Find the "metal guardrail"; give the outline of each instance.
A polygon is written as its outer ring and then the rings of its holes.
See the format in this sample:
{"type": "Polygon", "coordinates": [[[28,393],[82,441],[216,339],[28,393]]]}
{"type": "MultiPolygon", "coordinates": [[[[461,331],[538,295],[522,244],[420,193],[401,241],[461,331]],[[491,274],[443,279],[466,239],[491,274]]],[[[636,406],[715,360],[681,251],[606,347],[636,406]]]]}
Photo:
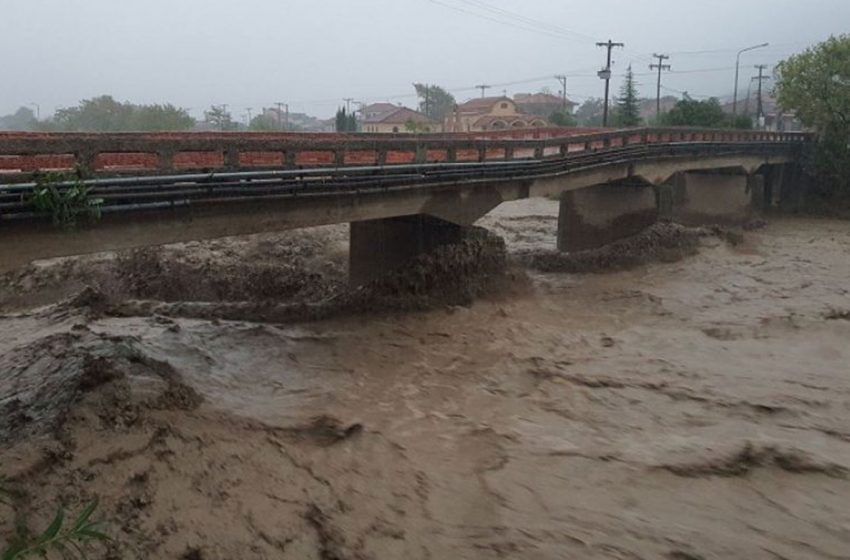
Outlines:
{"type": "MultiPolygon", "coordinates": [[[[581,137],[583,143],[616,138],[616,134],[627,134],[629,139],[636,137],[644,139],[641,143],[625,141],[620,145],[561,153],[553,157],[467,163],[424,163],[404,165],[366,166],[244,172],[226,172],[104,178],[84,181],[91,189],[90,196],[103,200],[102,210],[107,213],[130,212],[147,209],[178,207],[257,199],[367,193],[414,188],[429,188],[482,182],[495,183],[555,176],[602,166],[673,157],[714,157],[730,155],[784,155],[799,148],[806,139],[805,135],[774,135],[759,141],[658,141],[640,131],[631,131],[581,137]]],[[[0,229],[3,221],[41,220],[46,217],[36,212],[29,199],[33,183],[0,186],[0,229]]],[[[565,139],[546,139],[535,144],[562,146],[565,139]]],[[[62,183],[58,188],[68,188],[75,183],[62,183]]],[[[683,134],[693,134],[676,130],[676,140],[683,134]]]]}

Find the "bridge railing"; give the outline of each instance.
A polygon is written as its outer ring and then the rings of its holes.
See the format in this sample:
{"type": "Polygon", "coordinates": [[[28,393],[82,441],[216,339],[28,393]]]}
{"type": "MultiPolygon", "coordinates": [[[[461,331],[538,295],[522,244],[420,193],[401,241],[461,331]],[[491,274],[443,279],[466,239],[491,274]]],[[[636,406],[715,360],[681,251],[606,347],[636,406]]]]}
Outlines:
{"type": "Polygon", "coordinates": [[[573,153],[645,144],[670,143],[803,143],[811,137],[804,133],[686,128],[643,128],[616,130],[545,128],[473,133],[412,135],[264,133],[0,133],[0,182],[13,183],[28,180],[36,171],[69,170],[79,165],[97,175],[148,174],[201,171],[227,171],[424,163],[504,161],[563,157],[573,153]]]}

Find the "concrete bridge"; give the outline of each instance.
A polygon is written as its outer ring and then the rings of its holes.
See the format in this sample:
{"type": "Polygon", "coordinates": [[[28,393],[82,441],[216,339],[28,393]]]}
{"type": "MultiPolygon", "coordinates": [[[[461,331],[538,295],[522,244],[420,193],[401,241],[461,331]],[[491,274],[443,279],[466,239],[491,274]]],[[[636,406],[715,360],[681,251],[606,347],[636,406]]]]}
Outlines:
{"type": "Polygon", "coordinates": [[[132,134],[107,135],[49,134],[0,134],[0,256],[0,271],[14,269],[35,259],[346,222],[351,222],[351,280],[362,284],[435,247],[461,239],[465,229],[502,202],[532,197],[560,197],[558,245],[564,252],[592,248],[635,233],[658,220],[672,220],[688,224],[745,220],[752,213],[789,195],[799,175],[798,156],[808,136],[796,133],[678,129],[585,130],[544,129],[485,135],[422,135],[132,134]],[[30,199],[32,173],[41,168],[71,168],[79,163],[94,171],[90,196],[102,200],[102,219],[68,231],[55,227],[48,216],[35,211],[30,199]]]}

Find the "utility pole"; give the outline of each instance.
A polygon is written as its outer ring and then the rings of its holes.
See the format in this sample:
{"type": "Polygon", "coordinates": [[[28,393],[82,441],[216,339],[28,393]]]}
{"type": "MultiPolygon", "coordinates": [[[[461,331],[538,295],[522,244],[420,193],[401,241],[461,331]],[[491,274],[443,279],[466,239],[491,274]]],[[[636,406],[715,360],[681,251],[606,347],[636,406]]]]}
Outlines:
{"type": "Polygon", "coordinates": [[[354,98],[343,98],[346,104],[346,114],[350,114],[350,105],[353,100],[354,102],[354,98]]]}
{"type": "Polygon", "coordinates": [[[763,113],[762,85],[764,80],[771,79],[767,76],[763,76],[764,72],[767,68],[767,65],[762,64],[754,66],[759,72],[759,76],[752,79],[758,81],[757,114],[757,121],[760,127],[762,125],[763,113]]]}
{"type": "Polygon", "coordinates": [[[650,70],[658,69],[657,88],[657,92],[656,115],[657,119],[660,118],[661,108],[660,97],[661,99],[661,90],[662,72],[665,70],[671,70],[671,66],[663,63],[665,60],[669,60],[670,56],[662,54],[653,54],[653,57],[658,60],[658,64],[650,64],[650,70]]]}
{"type": "Polygon", "coordinates": [[[227,110],[228,104],[224,103],[226,104],[221,104],[222,115],[221,117],[220,124],[220,128],[223,132],[225,129],[225,121],[227,114],[228,116],[227,110]]]}
{"type": "Polygon", "coordinates": [[[491,88],[491,85],[482,84],[481,85],[477,85],[474,87],[481,90],[481,97],[484,98],[485,96],[485,92],[486,90],[491,88]]]}
{"type": "Polygon", "coordinates": [[[742,54],[754,50],[764,48],[769,46],[769,43],[761,43],[763,44],[756,45],[742,49],[737,53],[733,99],[733,115],[737,115],[738,88],[740,60],[742,54]]]}
{"type": "Polygon", "coordinates": [[[605,81],[605,94],[603,120],[603,127],[607,127],[608,123],[609,105],[610,86],[612,55],[612,50],[616,47],[624,47],[624,43],[616,43],[609,39],[607,42],[601,42],[597,43],[597,47],[603,47],[607,49],[607,60],[605,68],[598,73],[598,76],[605,81]]]}
{"type": "Polygon", "coordinates": [[[275,104],[277,107],[277,116],[278,126],[281,130],[285,130],[288,126],[288,104],[281,102],[276,102],[275,104]],[[285,127],[283,124],[283,114],[282,107],[286,106],[287,116],[287,122],[285,127]]]}
{"type": "Polygon", "coordinates": [[[562,110],[565,114],[567,110],[567,102],[566,91],[567,77],[564,75],[556,75],[555,78],[557,80],[561,83],[562,110]]]}

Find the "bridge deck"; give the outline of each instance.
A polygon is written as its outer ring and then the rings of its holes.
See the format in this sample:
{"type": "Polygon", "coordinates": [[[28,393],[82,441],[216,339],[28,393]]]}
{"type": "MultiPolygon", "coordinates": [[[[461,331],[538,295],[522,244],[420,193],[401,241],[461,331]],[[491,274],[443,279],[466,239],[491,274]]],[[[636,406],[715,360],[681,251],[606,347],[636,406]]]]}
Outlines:
{"type": "MultiPolygon", "coordinates": [[[[17,267],[33,259],[310,226],[420,214],[425,214],[466,225],[504,201],[535,196],[544,196],[637,176],[649,183],[661,183],[677,172],[699,169],[742,169],[749,174],[763,165],[794,161],[807,135],[782,133],[668,130],[644,129],[538,140],[498,140],[511,155],[511,159],[390,165],[323,167],[245,172],[223,172],[102,177],[85,182],[91,188],[88,197],[101,201],[102,218],[91,224],[82,221],[73,231],[55,227],[47,213],[37,211],[31,198],[32,183],[12,183],[0,187],[0,236],[5,246],[0,255],[0,270],[17,267]],[[529,147],[538,157],[517,157],[518,147],[529,147]],[[558,153],[547,156],[547,149],[555,149],[558,153]],[[570,149],[575,143],[583,149],[570,149]]],[[[497,141],[460,139],[454,144],[445,138],[435,138],[437,144],[457,147],[472,141],[488,146],[497,141]]],[[[430,139],[390,139],[394,142],[414,142],[431,147],[430,139]]],[[[59,189],[73,188],[73,183],[61,183],[59,189]]]]}

